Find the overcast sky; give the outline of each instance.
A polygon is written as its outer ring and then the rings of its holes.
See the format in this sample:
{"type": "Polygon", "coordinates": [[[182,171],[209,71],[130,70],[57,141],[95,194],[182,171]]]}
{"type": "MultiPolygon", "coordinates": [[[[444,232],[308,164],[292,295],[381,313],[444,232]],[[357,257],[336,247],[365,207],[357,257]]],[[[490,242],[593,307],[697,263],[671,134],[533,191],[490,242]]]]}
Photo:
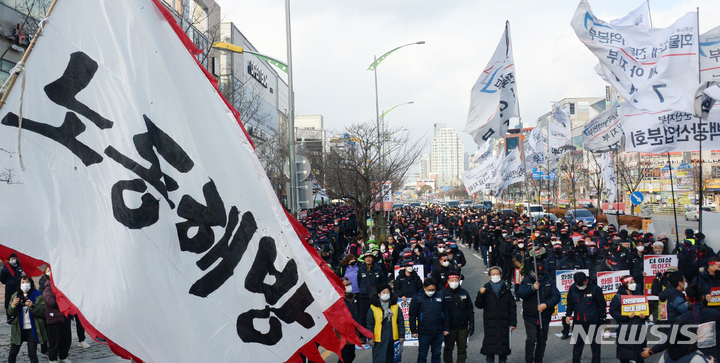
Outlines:
{"type": "MultiPolygon", "coordinates": [[[[427,142],[428,148],[434,122],[443,122],[456,129],[465,142],[465,151],[472,152],[478,148],[469,136],[461,131],[466,122],[471,89],[499,42],[506,20],[510,21],[522,120],[534,124],[536,119],[550,110],[550,102],[570,97],[604,97],[605,84],[592,69],[598,61],[575,35],[569,24],[579,0],[451,0],[445,1],[433,0],[291,0],[294,81],[297,115],[323,114],[327,131],[339,131],[351,123],[375,119],[375,97],[373,72],[366,70],[374,58],[400,45],[423,40],[426,44],[406,47],[388,57],[378,68],[379,103],[381,111],[411,100],[415,104],[398,107],[386,116],[386,121],[393,126],[406,126],[414,129],[417,138],[427,142]]],[[[221,6],[224,20],[234,22],[260,52],[287,60],[284,0],[216,0],[221,6]]],[[[720,0],[650,0],[653,27],[666,27],[687,12],[700,8],[700,30],[704,32],[720,25],[720,0]]],[[[641,0],[589,0],[596,17],[607,21],[621,17],[641,4],[641,0]]]]}

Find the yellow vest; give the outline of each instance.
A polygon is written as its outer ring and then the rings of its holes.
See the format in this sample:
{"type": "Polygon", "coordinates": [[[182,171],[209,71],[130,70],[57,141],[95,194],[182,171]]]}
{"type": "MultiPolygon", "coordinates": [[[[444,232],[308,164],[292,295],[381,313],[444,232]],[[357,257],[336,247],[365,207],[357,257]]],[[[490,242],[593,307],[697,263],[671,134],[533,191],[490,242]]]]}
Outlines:
{"type": "MultiPolygon", "coordinates": [[[[382,323],[383,317],[383,312],[382,308],[377,306],[371,305],[371,310],[372,308],[375,323],[374,330],[374,338],[376,342],[381,342],[382,323]]],[[[398,306],[399,305],[395,304],[390,306],[390,308],[393,314],[391,324],[392,324],[393,338],[395,341],[399,340],[399,331],[397,323],[398,306]]]]}

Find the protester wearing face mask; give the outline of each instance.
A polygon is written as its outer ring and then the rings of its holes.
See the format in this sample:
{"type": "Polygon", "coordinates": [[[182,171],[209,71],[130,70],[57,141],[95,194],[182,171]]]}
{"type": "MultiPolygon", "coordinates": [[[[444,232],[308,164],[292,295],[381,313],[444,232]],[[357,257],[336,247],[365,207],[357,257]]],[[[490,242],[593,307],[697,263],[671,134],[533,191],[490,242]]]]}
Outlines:
{"type": "MultiPolygon", "coordinates": [[[[567,304],[565,320],[568,325],[572,322],[576,325],[581,325],[585,332],[592,332],[589,337],[591,341],[592,358],[591,363],[600,363],[601,345],[598,343],[597,334],[603,334],[602,329],[596,329],[605,322],[606,314],[606,303],[602,290],[583,272],[576,272],[573,277],[574,282],[570,288],[567,297],[567,304]],[[594,330],[589,330],[592,324],[594,330]]],[[[580,363],[584,346],[584,339],[577,339],[573,348],[572,363],[580,363]]]]}
{"type": "Polygon", "coordinates": [[[511,354],[510,343],[510,331],[514,330],[517,325],[517,308],[515,300],[509,288],[502,280],[502,272],[501,267],[491,267],[489,273],[491,281],[484,285],[477,294],[475,305],[478,309],[483,309],[484,338],[481,350],[481,354],[486,355],[486,363],[495,363],[495,357],[497,354],[499,363],[506,363],[508,354],[511,354]]]}
{"type": "Polygon", "coordinates": [[[598,249],[597,245],[595,241],[586,242],[587,250],[585,261],[586,267],[588,268],[590,276],[596,276],[597,267],[603,260],[603,254],[598,249]]]}
{"type": "Polygon", "coordinates": [[[626,275],[621,278],[621,285],[618,289],[617,293],[613,298],[610,303],[609,311],[614,320],[618,323],[618,338],[616,342],[616,358],[622,363],[627,363],[633,361],[641,363],[645,360],[640,356],[646,345],[646,341],[640,330],[647,320],[647,316],[641,313],[639,314],[632,313],[628,316],[622,314],[622,300],[623,296],[632,295],[643,295],[637,293],[638,286],[632,276],[626,275]],[[634,329],[630,326],[637,325],[634,329]],[[622,336],[623,332],[626,335],[622,336]]]}
{"type": "Polygon", "coordinates": [[[538,265],[538,272],[539,278],[536,278],[534,269],[530,265],[529,272],[521,283],[517,294],[523,301],[523,307],[522,311],[527,337],[525,347],[525,362],[542,363],[549,331],[549,324],[555,307],[560,301],[561,297],[554,280],[543,270],[542,265],[538,265]]]}
{"type": "MultiPolygon", "coordinates": [[[[644,278],[646,274],[644,270],[644,263],[645,247],[642,242],[636,242],[635,249],[630,256],[630,274],[636,282],[640,288],[642,290],[644,283],[644,278]]],[[[637,291],[640,295],[644,295],[644,291],[637,291]]]]}
{"type": "MultiPolygon", "coordinates": [[[[11,301],[11,296],[19,289],[20,281],[20,276],[22,275],[23,271],[19,262],[16,254],[12,253],[7,260],[8,264],[5,264],[0,272],[0,280],[5,286],[5,301],[4,306],[6,310],[6,314],[11,301]]],[[[7,323],[9,326],[12,322],[12,319],[8,313],[7,315],[7,323]]]]}
{"type": "MultiPolygon", "coordinates": [[[[701,272],[692,282],[699,285],[704,295],[708,295],[712,289],[720,287],[720,258],[717,257],[709,258],[708,267],[701,272]]],[[[720,307],[712,307],[720,311],[720,307]]],[[[709,297],[705,300],[710,301],[709,297]]]]}
{"type": "Polygon", "coordinates": [[[441,358],[441,349],[444,339],[449,333],[449,320],[446,320],[443,310],[442,296],[437,291],[438,283],[432,278],[426,278],[423,284],[424,289],[413,297],[410,304],[409,311],[410,329],[413,337],[418,338],[418,361],[425,361],[430,349],[433,362],[440,362],[441,358]]]}
{"type": "Polygon", "coordinates": [[[45,342],[47,338],[44,322],[45,310],[45,304],[41,293],[35,288],[33,280],[28,277],[23,275],[20,279],[20,283],[18,291],[11,295],[11,302],[7,313],[14,318],[12,322],[8,363],[15,363],[23,341],[27,343],[28,355],[31,363],[38,363],[37,352],[37,345],[45,342]]]}
{"type": "Polygon", "coordinates": [[[451,269],[457,270],[453,268],[450,261],[447,252],[440,256],[438,265],[433,267],[432,276],[438,284],[438,291],[441,291],[445,286],[447,282],[447,277],[451,269]]]}
{"type": "Polygon", "coordinates": [[[371,299],[371,306],[366,318],[366,328],[374,333],[374,338],[368,342],[372,347],[373,363],[392,363],[394,356],[394,346],[396,341],[404,342],[404,317],[397,303],[399,298],[392,292],[390,286],[386,284],[382,284],[377,287],[378,293],[371,299]]]}
{"type": "Polygon", "coordinates": [[[342,267],[340,271],[341,272],[340,276],[348,278],[350,280],[352,288],[352,293],[357,294],[359,293],[359,287],[357,281],[357,279],[359,268],[357,261],[357,257],[353,254],[348,254],[345,258],[342,263],[342,267]]]}
{"type": "Polygon", "coordinates": [[[451,271],[448,277],[448,287],[441,292],[443,299],[443,305],[445,313],[445,319],[449,321],[449,334],[444,337],[445,347],[443,353],[443,358],[444,362],[452,362],[454,346],[457,344],[457,363],[465,363],[467,358],[467,343],[468,337],[473,335],[474,331],[474,308],[469,293],[464,289],[460,287],[460,276],[459,272],[451,271]]]}
{"type": "MultiPolygon", "coordinates": [[[[344,301],[346,306],[350,312],[353,319],[360,325],[360,319],[358,315],[356,305],[355,298],[355,294],[352,292],[353,288],[351,280],[345,277],[342,277],[341,280],[345,288],[345,296],[344,301]]],[[[355,358],[355,344],[348,341],[341,351],[341,355],[342,361],[339,360],[338,363],[344,362],[345,363],[352,363],[355,358]]]]}
{"type": "Polygon", "coordinates": [[[552,254],[547,257],[544,262],[544,266],[546,271],[551,275],[549,276],[555,276],[556,272],[558,269],[558,265],[560,261],[563,257],[563,248],[560,243],[556,242],[552,247],[552,254]]]}
{"type": "Polygon", "coordinates": [[[372,297],[377,294],[376,286],[385,283],[384,276],[380,267],[374,263],[375,258],[373,254],[368,252],[363,255],[364,262],[359,267],[357,278],[357,282],[359,290],[357,297],[358,303],[358,313],[364,326],[365,321],[364,321],[370,307],[372,297]]]}
{"type": "Polygon", "coordinates": [[[414,269],[414,263],[410,261],[407,261],[400,263],[400,271],[394,282],[394,293],[404,301],[402,302],[407,302],[407,299],[412,298],[415,294],[419,292],[422,287],[422,281],[417,273],[414,269]]]}

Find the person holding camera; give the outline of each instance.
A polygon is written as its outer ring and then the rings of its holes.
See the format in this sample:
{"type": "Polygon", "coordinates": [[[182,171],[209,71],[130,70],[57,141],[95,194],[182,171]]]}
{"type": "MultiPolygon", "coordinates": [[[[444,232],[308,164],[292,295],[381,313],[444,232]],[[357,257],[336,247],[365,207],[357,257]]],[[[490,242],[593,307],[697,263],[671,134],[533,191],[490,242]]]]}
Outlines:
{"type": "Polygon", "coordinates": [[[42,294],[35,287],[32,279],[24,275],[20,276],[20,283],[18,291],[11,296],[7,313],[12,319],[10,349],[8,359],[8,363],[15,363],[23,341],[27,343],[28,357],[32,363],[38,363],[37,350],[38,344],[42,344],[47,339],[44,322],[45,310],[45,304],[42,294]]]}

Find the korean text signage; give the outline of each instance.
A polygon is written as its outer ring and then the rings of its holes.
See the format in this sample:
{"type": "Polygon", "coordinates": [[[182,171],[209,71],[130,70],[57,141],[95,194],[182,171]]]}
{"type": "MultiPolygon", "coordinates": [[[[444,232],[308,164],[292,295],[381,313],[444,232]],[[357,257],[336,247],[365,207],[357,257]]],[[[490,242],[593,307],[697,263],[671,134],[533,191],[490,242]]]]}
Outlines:
{"type": "Polygon", "coordinates": [[[612,318],[609,312],[609,307],[610,303],[615,296],[619,288],[622,284],[621,279],[624,276],[629,275],[629,270],[622,270],[618,271],[597,272],[597,282],[598,286],[602,289],[606,302],[607,320],[612,318]]]}
{"type": "Polygon", "coordinates": [[[589,270],[561,270],[556,272],[556,286],[560,293],[561,299],[559,304],[555,308],[555,310],[551,318],[551,325],[560,327],[562,319],[565,315],[567,307],[567,298],[569,290],[574,281],[573,277],[576,272],[584,272],[586,275],[589,274],[589,270]]]}
{"type": "Polygon", "coordinates": [[[677,255],[644,255],[644,270],[645,274],[644,279],[644,292],[650,300],[656,300],[659,298],[651,294],[652,283],[655,276],[659,273],[661,274],[667,271],[668,268],[672,266],[677,267],[678,263],[677,255]]]}

